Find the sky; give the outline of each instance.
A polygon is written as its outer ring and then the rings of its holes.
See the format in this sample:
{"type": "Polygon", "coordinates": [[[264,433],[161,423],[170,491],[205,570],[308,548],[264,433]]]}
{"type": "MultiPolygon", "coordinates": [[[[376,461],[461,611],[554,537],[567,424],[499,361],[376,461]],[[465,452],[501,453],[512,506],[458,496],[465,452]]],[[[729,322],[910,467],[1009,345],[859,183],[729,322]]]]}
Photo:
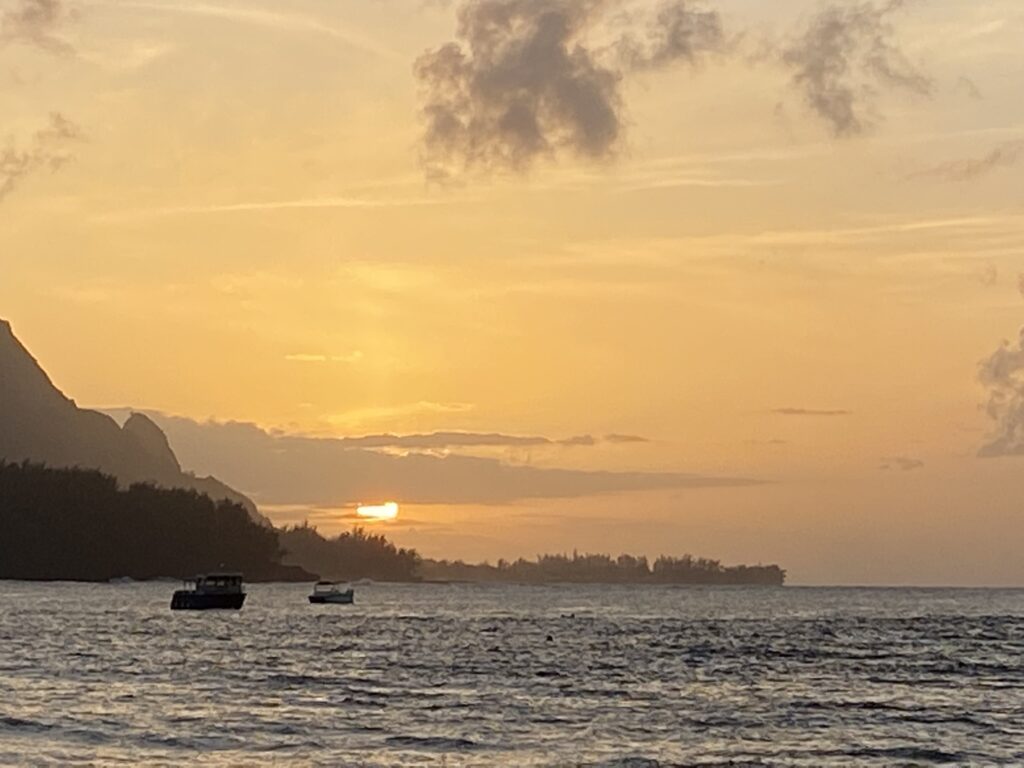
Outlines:
{"type": "Polygon", "coordinates": [[[0,0],[0,311],[62,389],[85,407],[145,409],[164,426],[185,467],[232,482],[280,524],[309,520],[328,533],[348,528],[355,504],[397,501],[402,512],[377,529],[429,556],[492,560],[566,550],[696,555],[787,567],[791,583],[1024,585],[1024,354],[1019,335],[1024,317],[1024,7],[1016,0],[634,2],[630,0],[207,0],[0,0]]]}

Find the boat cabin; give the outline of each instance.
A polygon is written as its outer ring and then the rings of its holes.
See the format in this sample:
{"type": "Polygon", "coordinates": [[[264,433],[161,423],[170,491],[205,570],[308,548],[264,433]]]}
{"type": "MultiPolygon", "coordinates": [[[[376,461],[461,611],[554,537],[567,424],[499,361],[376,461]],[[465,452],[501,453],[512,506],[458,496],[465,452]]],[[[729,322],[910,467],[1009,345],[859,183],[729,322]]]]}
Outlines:
{"type": "Polygon", "coordinates": [[[243,591],[242,587],[243,579],[242,574],[232,573],[199,575],[194,579],[195,591],[210,594],[222,593],[229,594],[239,593],[243,591]]]}

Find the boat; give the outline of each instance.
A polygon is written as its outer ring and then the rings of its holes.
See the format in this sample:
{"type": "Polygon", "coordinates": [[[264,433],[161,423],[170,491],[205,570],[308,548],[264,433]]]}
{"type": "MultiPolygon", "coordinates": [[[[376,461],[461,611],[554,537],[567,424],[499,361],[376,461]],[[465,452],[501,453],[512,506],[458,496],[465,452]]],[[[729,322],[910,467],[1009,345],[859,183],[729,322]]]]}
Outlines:
{"type": "Polygon", "coordinates": [[[241,574],[233,573],[215,573],[197,576],[193,581],[185,581],[183,588],[175,591],[171,603],[171,610],[241,609],[246,597],[242,584],[243,578],[241,574]]]}
{"type": "Polygon", "coordinates": [[[338,584],[327,581],[320,581],[315,584],[313,591],[308,597],[309,602],[315,604],[352,604],[354,601],[354,591],[352,588],[342,589],[338,584]]]}

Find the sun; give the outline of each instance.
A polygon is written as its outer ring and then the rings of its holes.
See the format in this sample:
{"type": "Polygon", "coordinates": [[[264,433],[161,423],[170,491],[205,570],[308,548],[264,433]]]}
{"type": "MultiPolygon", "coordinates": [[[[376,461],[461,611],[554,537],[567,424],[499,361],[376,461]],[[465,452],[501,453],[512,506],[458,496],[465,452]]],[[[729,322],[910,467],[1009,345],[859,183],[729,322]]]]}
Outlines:
{"type": "Polygon", "coordinates": [[[374,520],[393,520],[397,518],[399,509],[398,504],[394,502],[387,502],[379,505],[362,505],[358,506],[356,511],[358,516],[374,520]]]}

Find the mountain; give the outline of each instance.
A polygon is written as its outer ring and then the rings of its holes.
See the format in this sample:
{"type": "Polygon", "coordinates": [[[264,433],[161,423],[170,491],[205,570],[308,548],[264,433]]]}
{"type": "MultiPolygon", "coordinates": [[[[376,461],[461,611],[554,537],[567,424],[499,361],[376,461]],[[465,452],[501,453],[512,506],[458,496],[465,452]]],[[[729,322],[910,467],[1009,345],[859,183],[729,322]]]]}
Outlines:
{"type": "Polygon", "coordinates": [[[134,413],[122,426],[105,414],[79,407],[56,387],[41,366],[15,336],[9,322],[0,319],[0,460],[11,462],[31,461],[52,467],[94,469],[115,477],[124,488],[136,483],[149,483],[162,487],[194,490],[216,500],[225,499],[242,504],[254,520],[269,525],[251,500],[213,477],[198,477],[183,471],[163,431],[145,415],[134,413]]]}

